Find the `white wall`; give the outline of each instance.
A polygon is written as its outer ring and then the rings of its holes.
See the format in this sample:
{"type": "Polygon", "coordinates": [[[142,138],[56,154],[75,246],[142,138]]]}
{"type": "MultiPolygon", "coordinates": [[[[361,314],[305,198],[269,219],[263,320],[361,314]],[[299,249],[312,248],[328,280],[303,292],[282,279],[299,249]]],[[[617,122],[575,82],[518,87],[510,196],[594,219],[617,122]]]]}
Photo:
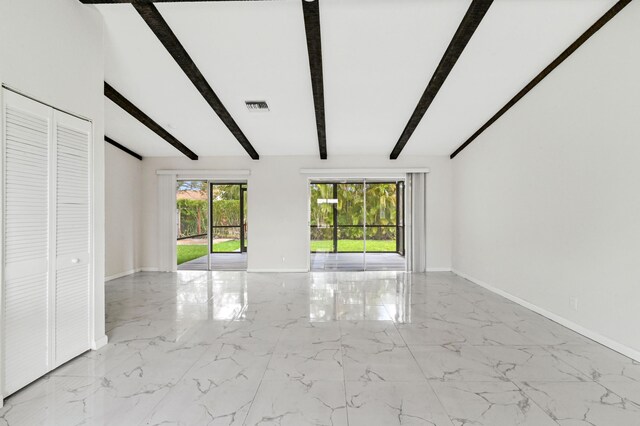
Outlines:
{"type": "Polygon", "coordinates": [[[107,230],[105,240],[105,274],[108,279],[129,274],[136,271],[140,268],[142,235],[141,228],[141,174],[142,170],[141,161],[107,143],[105,149],[105,226],[107,230]]]}
{"type": "Polygon", "coordinates": [[[535,305],[584,329],[628,354],[640,355],[640,154],[640,2],[633,2],[627,7],[453,161],[453,265],[455,270],[535,305]],[[569,306],[572,296],[578,299],[578,311],[569,306]]]}
{"type": "Polygon", "coordinates": [[[451,269],[451,163],[447,157],[414,157],[393,161],[378,157],[332,157],[329,153],[330,159],[323,162],[316,157],[263,157],[255,162],[247,156],[235,157],[202,158],[196,162],[183,158],[145,158],[143,162],[142,214],[143,218],[143,268],[154,268],[158,266],[157,182],[156,169],[250,169],[248,200],[249,209],[248,218],[250,237],[250,249],[248,253],[248,269],[253,270],[308,270],[308,210],[307,177],[299,173],[301,168],[429,167],[430,172],[427,178],[428,203],[427,220],[428,268],[451,269]]]}
{"type": "Polygon", "coordinates": [[[105,321],[104,300],[104,161],[103,34],[103,23],[100,15],[94,7],[81,5],[77,0],[0,0],[0,82],[55,107],[92,119],[94,133],[93,162],[94,243],[93,252],[95,259],[94,289],[95,323],[94,333],[97,344],[106,343],[104,325],[105,321]]]}

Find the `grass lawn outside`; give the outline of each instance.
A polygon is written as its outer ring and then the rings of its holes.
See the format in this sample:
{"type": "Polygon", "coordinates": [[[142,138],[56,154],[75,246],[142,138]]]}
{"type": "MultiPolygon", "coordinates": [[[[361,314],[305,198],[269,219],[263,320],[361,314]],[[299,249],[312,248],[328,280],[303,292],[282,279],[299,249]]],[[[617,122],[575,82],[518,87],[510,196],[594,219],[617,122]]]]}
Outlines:
{"type": "Polygon", "coordinates": [[[240,240],[228,240],[230,241],[226,241],[213,244],[213,251],[216,252],[239,252],[240,250],[240,240]]]}
{"type": "MultiPolygon", "coordinates": [[[[207,245],[177,245],[177,263],[181,264],[207,255],[207,245]]],[[[396,240],[367,240],[367,252],[395,252],[396,248],[396,240]]],[[[360,240],[338,240],[338,252],[364,252],[364,241],[360,240]]],[[[240,248],[240,240],[230,240],[214,244],[214,252],[239,252],[240,248]]],[[[332,251],[334,243],[330,240],[316,240],[311,242],[311,251],[332,251]]]]}
{"type": "Polygon", "coordinates": [[[188,261],[207,255],[207,245],[177,245],[177,264],[179,265],[188,261]]]}
{"type": "MultiPolygon", "coordinates": [[[[203,245],[177,245],[177,263],[178,265],[207,255],[207,244],[203,245]]],[[[230,240],[214,244],[214,252],[239,252],[240,248],[240,240],[230,240]]]]}
{"type": "MultiPolygon", "coordinates": [[[[396,240],[369,240],[366,242],[367,252],[396,252],[396,240]]],[[[364,240],[338,240],[338,252],[364,252],[364,240]]],[[[333,240],[315,240],[311,242],[311,251],[333,251],[333,240]]]]}

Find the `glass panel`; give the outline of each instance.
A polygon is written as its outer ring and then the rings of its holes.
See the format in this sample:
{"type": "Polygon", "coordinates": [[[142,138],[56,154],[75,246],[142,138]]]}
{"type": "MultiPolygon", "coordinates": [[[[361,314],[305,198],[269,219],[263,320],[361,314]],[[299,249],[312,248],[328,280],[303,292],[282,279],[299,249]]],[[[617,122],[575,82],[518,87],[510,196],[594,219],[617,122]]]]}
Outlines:
{"type": "Polygon", "coordinates": [[[396,225],[397,213],[396,205],[397,201],[396,192],[396,183],[368,183],[366,191],[367,226],[382,225],[396,225]]]}
{"type": "Polygon", "coordinates": [[[362,253],[364,250],[364,231],[363,227],[356,226],[358,227],[338,227],[338,252],[353,252],[362,253]]]}
{"type": "Polygon", "coordinates": [[[239,183],[231,183],[227,184],[217,183],[211,185],[212,226],[211,227],[211,253],[241,253],[246,247],[246,236],[243,240],[243,235],[247,229],[246,215],[247,209],[246,185],[239,183]]]}
{"type": "Polygon", "coordinates": [[[333,185],[331,184],[310,184],[311,196],[310,204],[311,212],[311,225],[322,227],[333,226],[333,185]]]}
{"type": "Polygon", "coordinates": [[[207,232],[208,222],[207,181],[178,181],[176,197],[177,221],[177,264],[180,265],[189,262],[189,269],[199,269],[206,270],[208,266],[206,258],[207,254],[207,232]]]}
{"type": "Polygon", "coordinates": [[[212,240],[212,252],[240,252],[240,227],[227,227],[221,228],[217,227],[213,227],[211,236],[212,240]]]}
{"type": "Polygon", "coordinates": [[[401,218],[403,207],[403,201],[402,190],[399,183],[394,182],[380,183],[367,183],[366,195],[367,211],[366,250],[366,270],[405,270],[405,260],[403,253],[399,253],[399,243],[401,247],[404,242],[397,239],[403,237],[402,232],[397,226],[402,223],[401,218]]]}
{"type": "Polygon", "coordinates": [[[363,213],[364,205],[364,196],[363,189],[364,185],[361,183],[342,183],[337,185],[338,205],[337,204],[338,214],[338,225],[363,225],[364,219],[363,213]]]}
{"type": "Polygon", "coordinates": [[[225,185],[217,184],[211,184],[212,213],[212,226],[241,226],[240,219],[240,185],[236,184],[225,185]]]}
{"type": "Polygon", "coordinates": [[[334,252],[333,233],[333,224],[335,200],[334,195],[334,184],[311,183],[310,188],[310,207],[311,213],[310,220],[311,224],[310,233],[310,250],[313,252],[334,252]]]}
{"type": "Polygon", "coordinates": [[[333,227],[325,228],[311,227],[311,252],[332,252],[334,248],[333,245],[333,227]]]}
{"type": "Polygon", "coordinates": [[[340,183],[336,185],[338,202],[337,207],[337,221],[338,225],[337,234],[336,270],[364,270],[364,195],[364,183],[340,183]]]}
{"type": "Polygon", "coordinates": [[[366,249],[367,253],[380,252],[397,252],[396,237],[396,227],[391,227],[369,226],[368,224],[366,231],[367,238],[366,239],[366,249]]]}

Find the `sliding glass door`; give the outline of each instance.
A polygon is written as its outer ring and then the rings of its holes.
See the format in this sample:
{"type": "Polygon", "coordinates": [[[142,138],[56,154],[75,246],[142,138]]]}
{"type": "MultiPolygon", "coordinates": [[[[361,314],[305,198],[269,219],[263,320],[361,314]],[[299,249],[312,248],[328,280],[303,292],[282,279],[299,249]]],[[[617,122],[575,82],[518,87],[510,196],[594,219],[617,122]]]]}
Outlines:
{"type": "Polygon", "coordinates": [[[245,238],[246,222],[246,211],[245,207],[246,195],[246,184],[238,183],[211,183],[210,187],[211,201],[211,230],[210,253],[241,253],[247,251],[247,242],[245,238]]]}
{"type": "Polygon", "coordinates": [[[367,269],[404,270],[404,182],[371,182],[364,180],[340,182],[310,182],[310,243],[312,270],[362,270],[367,269]]]}
{"type": "Polygon", "coordinates": [[[397,189],[399,183],[366,183],[366,200],[367,204],[366,225],[366,251],[369,253],[398,253],[398,235],[403,231],[398,228],[397,189]]]}
{"type": "Polygon", "coordinates": [[[338,202],[336,205],[336,210],[337,232],[335,244],[336,248],[335,252],[346,253],[364,253],[365,243],[365,211],[364,188],[363,183],[335,183],[338,202]]]}
{"type": "Polygon", "coordinates": [[[177,256],[178,270],[247,270],[247,233],[248,229],[247,218],[247,183],[212,182],[204,180],[178,180],[176,198],[177,218],[177,256]]]}
{"type": "Polygon", "coordinates": [[[205,270],[209,269],[208,260],[208,194],[207,181],[197,180],[179,180],[177,184],[176,200],[177,222],[177,262],[179,270],[205,270]]]}
{"type": "Polygon", "coordinates": [[[336,188],[333,184],[317,183],[311,183],[311,200],[310,231],[311,251],[318,253],[337,252],[337,240],[336,229],[334,220],[336,216],[335,209],[338,203],[336,188]]]}

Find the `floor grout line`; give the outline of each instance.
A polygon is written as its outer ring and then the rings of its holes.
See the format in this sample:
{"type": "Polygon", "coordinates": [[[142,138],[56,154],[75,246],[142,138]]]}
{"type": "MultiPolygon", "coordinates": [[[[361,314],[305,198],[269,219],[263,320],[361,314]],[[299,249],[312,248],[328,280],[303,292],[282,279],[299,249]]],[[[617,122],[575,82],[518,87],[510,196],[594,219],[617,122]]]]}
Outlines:
{"type": "Polygon", "coordinates": [[[243,426],[247,424],[246,422],[251,412],[253,405],[265,378],[267,370],[268,370],[274,355],[277,347],[281,340],[284,329],[282,329],[275,344],[272,349],[270,356],[262,375],[260,382],[257,387],[253,397],[250,403],[245,416],[242,422],[243,426]]]}
{"type": "Polygon", "coordinates": [[[534,403],[535,405],[539,407],[541,411],[547,415],[552,421],[560,426],[561,426],[551,414],[552,413],[549,413],[533,398],[517,383],[513,381],[509,381],[515,385],[518,390],[526,395],[528,399],[534,403]]]}
{"type": "Polygon", "coordinates": [[[348,426],[350,425],[349,418],[349,402],[347,396],[347,391],[345,366],[344,347],[343,342],[342,321],[337,321],[340,334],[340,350],[342,366],[343,384],[345,403],[345,413],[346,417],[347,425],[348,426]]]}
{"type": "MultiPolygon", "coordinates": [[[[427,376],[422,367],[418,361],[410,347],[407,343],[404,337],[401,333],[396,323],[394,321],[394,326],[412,357],[418,368],[422,374],[428,387],[429,387],[435,396],[443,411],[447,416],[453,424],[453,419],[451,415],[445,407],[440,398],[438,394],[431,384],[427,376]]],[[[436,346],[442,346],[441,344],[436,346]]]]}
{"type": "MultiPolygon", "coordinates": [[[[205,355],[213,345],[213,344],[204,350],[200,356],[192,363],[176,381],[167,394],[158,401],[147,413],[146,417],[137,425],[142,425],[146,423],[152,417],[155,412],[157,407],[175,391],[174,387],[178,385],[183,380],[186,375],[205,355]]],[[[149,347],[150,343],[149,344],[145,349],[149,347]]],[[[192,326],[188,328],[192,328],[192,326]]]]}

